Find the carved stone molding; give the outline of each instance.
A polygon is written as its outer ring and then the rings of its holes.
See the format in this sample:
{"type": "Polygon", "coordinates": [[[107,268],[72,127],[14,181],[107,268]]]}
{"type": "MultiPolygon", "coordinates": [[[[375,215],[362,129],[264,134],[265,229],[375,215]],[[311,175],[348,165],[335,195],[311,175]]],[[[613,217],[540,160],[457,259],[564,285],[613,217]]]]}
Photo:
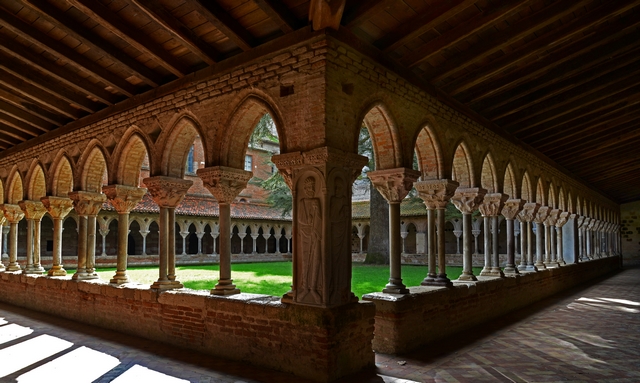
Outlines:
{"type": "Polygon", "coordinates": [[[53,218],[64,219],[73,208],[73,201],[69,198],[53,196],[46,196],[41,198],[41,201],[51,216],[53,218]]]}
{"type": "Polygon", "coordinates": [[[588,223],[588,221],[587,217],[583,216],[577,216],[576,222],[579,229],[582,229],[584,226],[587,221],[588,223]]]}
{"type": "Polygon", "coordinates": [[[47,211],[45,207],[41,201],[22,200],[18,204],[25,214],[25,219],[32,219],[39,222],[47,211]]]}
{"type": "Polygon", "coordinates": [[[484,196],[482,204],[480,204],[479,209],[483,217],[491,217],[499,215],[505,203],[508,199],[508,195],[500,193],[491,193],[484,196]]]}
{"type": "Polygon", "coordinates": [[[533,221],[539,224],[543,224],[544,222],[547,218],[551,210],[550,207],[546,206],[540,206],[537,212],[534,217],[533,221]]]}
{"type": "Polygon", "coordinates": [[[69,193],[69,198],[73,201],[73,205],[78,215],[83,216],[96,216],[99,212],[106,201],[106,196],[101,193],[90,192],[84,191],[75,191],[69,193]]]}
{"type": "Polygon", "coordinates": [[[146,193],[148,189],[136,187],[115,184],[111,185],[105,186],[102,189],[107,198],[118,213],[130,213],[136,206],[146,193]]]}
{"type": "Polygon", "coordinates": [[[470,214],[477,209],[482,202],[483,198],[486,193],[486,189],[478,188],[458,188],[455,193],[451,200],[452,202],[459,211],[464,214],[470,214]]]}
{"type": "Polygon", "coordinates": [[[521,199],[509,199],[505,201],[501,213],[506,219],[513,220],[518,216],[518,214],[523,208],[525,201],[521,199]]]}
{"type": "Polygon", "coordinates": [[[455,194],[455,190],[459,187],[459,183],[457,182],[445,179],[435,180],[413,182],[414,186],[418,192],[419,196],[424,202],[428,209],[444,209],[451,198],[455,194]]]}
{"type": "Polygon", "coordinates": [[[555,226],[557,221],[559,217],[560,211],[559,209],[553,209],[551,210],[550,210],[548,215],[544,222],[545,225],[550,226],[555,226]]]}
{"type": "Polygon", "coordinates": [[[368,172],[367,175],[372,184],[389,203],[400,203],[412,189],[414,183],[420,176],[420,172],[412,169],[404,168],[395,168],[393,169],[388,169],[368,172]]]}
{"type": "Polygon", "coordinates": [[[556,227],[561,228],[566,224],[571,216],[572,215],[568,212],[560,212],[560,213],[557,220],[555,224],[556,227]]]}
{"type": "Polygon", "coordinates": [[[225,203],[230,204],[245,187],[252,176],[252,172],[228,167],[217,166],[213,167],[198,169],[197,174],[202,180],[204,185],[211,193],[215,197],[219,203],[225,203]]]}
{"type": "Polygon", "coordinates": [[[9,223],[17,223],[24,218],[24,213],[22,209],[21,209],[19,205],[7,204],[3,204],[5,205],[1,205],[5,217],[9,223]]]}
{"type": "Polygon", "coordinates": [[[182,200],[193,183],[193,181],[173,177],[161,176],[145,178],[143,181],[147,187],[152,198],[160,208],[175,208],[182,200]]]}
{"type": "Polygon", "coordinates": [[[523,206],[522,210],[519,214],[518,217],[521,222],[533,222],[539,209],[541,205],[537,203],[525,203],[523,206]]]}

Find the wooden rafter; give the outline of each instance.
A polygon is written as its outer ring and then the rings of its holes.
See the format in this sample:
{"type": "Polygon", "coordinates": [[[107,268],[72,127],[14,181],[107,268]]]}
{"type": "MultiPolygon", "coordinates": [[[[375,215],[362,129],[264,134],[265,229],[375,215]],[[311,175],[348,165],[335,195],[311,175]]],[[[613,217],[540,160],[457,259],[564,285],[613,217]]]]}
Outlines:
{"type": "Polygon", "coordinates": [[[0,123],[7,127],[2,132],[7,136],[11,137],[19,141],[25,141],[30,138],[34,137],[38,134],[33,133],[29,130],[30,126],[19,120],[18,120],[11,116],[0,112],[0,123]]]}
{"type": "Polygon", "coordinates": [[[243,50],[247,51],[256,45],[255,38],[220,6],[215,1],[201,0],[191,0],[190,3],[196,11],[204,17],[219,30],[243,50]]]}
{"type": "Polygon", "coordinates": [[[372,0],[368,1],[360,1],[352,3],[351,6],[348,2],[341,20],[341,24],[347,28],[351,28],[356,26],[385,9],[393,5],[394,0],[372,0]]]}
{"type": "Polygon", "coordinates": [[[260,9],[268,15],[270,19],[274,21],[284,33],[289,33],[297,29],[301,26],[300,22],[290,10],[279,0],[254,0],[260,9]]]}
{"type": "Polygon", "coordinates": [[[55,113],[44,109],[24,98],[16,89],[7,87],[1,84],[0,85],[0,98],[8,103],[21,109],[54,125],[61,125],[69,121],[65,118],[55,113]]]}
{"type": "Polygon", "coordinates": [[[47,122],[27,112],[0,99],[0,110],[3,116],[12,117],[29,125],[30,127],[25,126],[23,132],[36,136],[41,133],[50,131],[52,129],[56,126],[47,122]]]}
{"type": "Polygon", "coordinates": [[[546,151],[547,155],[559,161],[597,149],[610,148],[615,148],[616,145],[626,141],[640,137],[640,131],[637,127],[640,120],[631,120],[633,121],[616,126],[615,130],[592,133],[587,133],[580,138],[579,142],[575,142],[572,146],[571,150],[569,151],[562,147],[557,147],[546,151]]]}

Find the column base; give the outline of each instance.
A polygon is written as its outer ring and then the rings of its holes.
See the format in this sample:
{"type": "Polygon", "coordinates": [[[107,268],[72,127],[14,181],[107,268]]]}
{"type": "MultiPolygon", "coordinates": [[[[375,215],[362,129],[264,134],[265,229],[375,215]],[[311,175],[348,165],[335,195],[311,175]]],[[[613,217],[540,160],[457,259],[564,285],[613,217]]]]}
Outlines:
{"type": "Polygon", "coordinates": [[[429,286],[446,287],[450,287],[454,286],[450,279],[446,277],[446,274],[443,275],[438,275],[437,278],[428,281],[427,278],[421,282],[422,287],[423,286],[429,286]]]}
{"type": "Polygon", "coordinates": [[[493,270],[490,268],[485,267],[480,273],[479,276],[495,276],[493,270]]]}
{"type": "Polygon", "coordinates": [[[498,267],[492,267],[489,272],[488,276],[498,277],[503,278],[505,277],[505,275],[502,270],[498,267]]]}
{"type": "Polygon", "coordinates": [[[519,267],[518,265],[518,270],[521,271],[533,272],[537,272],[538,270],[535,265],[520,265],[519,267]]]}
{"type": "Polygon", "coordinates": [[[130,280],[126,274],[123,273],[119,275],[117,271],[116,273],[112,279],[110,279],[109,283],[118,285],[128,283],[130,282],[130,280]]]}
{"type": "Polygon", "coordinates": [[[21,271],[22,269],[18,263],[12,262],[13,263],[8,263],[10,264],[6,267],[6,271],[12,272],[15,271],[21,271]]]}
{"type": "Polygon", "coordinates": [[[477,277],[473,274],[471,273],[467,273],[463,272],[459,277],[458,280],[461,281],[477,281],[477,277]]]}
{"type": "Polygon", "coordinates": [[[241,292],[233,283],[233,279],[226,279],[224,280],[219,280],[215,287],[209,292],[213,295],[220,295],[224,296],[238,294],[241,292]]]}
{"type": "Polygon", "coordinates": [[[545,264],[541,262],[537,262],[534,266],[539,270],[537,271],[542,270],[546,269],[546,268],[545,264]]]}
{"type": "Polygon", "coordinates": [[[398,279],[392,278],[382,291],[383,293],[396,294],[409,294],[410,292],[402,282],[402,279],[398,279]]]}
{"type": "Polygon", "coordinates": [[[67,271],[61,266],[53,266],[47,273],[48,276],[65,276],[67,275],[67,271]]]}
{"type": "Polygon", "coordinates": [[[434,274],[428,274],[428,275],[421,283],[421,285],[426,286],[430,285],[434,285],[434,283],[436,280],[437,276],[434,274]]]}
{"type": "Polygon", "coordinates": [[[86,272],[77,272],[73,274],[72,279],[73,280],[90,280],[99,279],[99,277],[96,273],[92,272],[88,272],[84,271],[86,272]]]}
{"type": "Polygon", "coordinates": [[[549,262],[545,263],[546,268],[558,268],[559,266],[559,264],[558,263],[554,261],[555,262],[549,262]]]}
{"type": "Polygon", "coordinates": [[[565,266],[566,264],[566,262],[562,259],[563,260],[559,260],[558,263],[558,267],[565,266]]]}
{"type": "Polygon", "coordinates": [[[513,266],[506,266],[503,271],[505,275],[509,275],[513,276],[514,275],[519,276],[520,273],[519,272],[517,267],[513,266]]]}
{"type": "Polygon", "coordinates": [[[153,283],[150,287],[151,289],[155,289],[163,291],[166,290],[179,289],[185,287],[180,282],[176,281],[170,281],[166,280],[168,281],[157,281],[153,283]]]}
{"type": "Polygon", "coordinates": [[[32,266],[28,268],[26,268],[21,272],[24,274],[41,275],[45,273],[45,269],[41,266],[32,266]]]}
{"type": "Polygon", "coordinates": [[[0,264],[0,272],[4,272],[6,269],[6,268],[1,262],[0,264]]]}

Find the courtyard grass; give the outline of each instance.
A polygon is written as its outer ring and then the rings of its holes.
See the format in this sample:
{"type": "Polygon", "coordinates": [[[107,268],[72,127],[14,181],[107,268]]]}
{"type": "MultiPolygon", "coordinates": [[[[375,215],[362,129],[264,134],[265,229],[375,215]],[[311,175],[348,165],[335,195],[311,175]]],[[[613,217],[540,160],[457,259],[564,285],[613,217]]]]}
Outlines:
{"type": "MultiPolygon", "coordinates": [[[[292,270],[292,262],[266,262],[262,263],[238,263],[232,264],[232,277],[235,283],[243,292],[281,296],[290,290],[292,270]]],[[[381,291],[389,280],[389,267],[385,265],[368,265],[353,263],[352,291],[360,298],[367,293],[381,291]]],[[[209,290],[214,287],[219,275],[219,265],[199,265],[177,266],[176,271],[177,279],[187,288],[198,290],[209,290]]],[[[130,267],[127,272],[131,281],[143,284],[151,284],[158,279],[158,266],[147,266],[145,267],[130,267]]],[[[402,265],[402,272],[403,282],[408,286],[417,286],[426,276],[428,269],[426,265],[402,265]]],[[[115,273],[116,268],[103,268],[95,270],[100,278],[109,281],[115,273]]],[[[450,279],[457,279],[462,271],[462,267],[447,267],[447,274],[450,279]]],[[[474,268],[474,274],[478,275],[482,268],[474,268]]],[[[75,270],[67,270],[71,274],[75,270]]]]}

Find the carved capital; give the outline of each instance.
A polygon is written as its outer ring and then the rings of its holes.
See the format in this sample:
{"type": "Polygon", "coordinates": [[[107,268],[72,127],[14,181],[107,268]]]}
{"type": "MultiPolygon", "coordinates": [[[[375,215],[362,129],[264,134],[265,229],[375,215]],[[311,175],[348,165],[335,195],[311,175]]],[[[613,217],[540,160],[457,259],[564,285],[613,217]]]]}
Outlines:
{"type": "Polygon", "coordinates": [[[534,217],[533,221],[539,224],[543,224],[546,219],[548,216],[551,210],[548,206],[540,206],[537,212],[534,217]]]}
{"type": "Polygon", "coordinates": [[[7,204],[3,204],[5,205],[0,205],[4,213],[4,216],[9,223],[17,223],[24,218],[24,213],[22,209],[21,209],[19,205],[7,204]]]}
{"type": "Polygon", "coordinates": [[[477,209],[480,204],[483,200],[483,198],[486,193],[486,189],[478,188],[458,188],[455,193],[451,200],[452,202],[459,211],[464,214],[470,214],[477,209]]]}
{"type": "Polygon", "coordinates": [[[521,222],[533,222],[536,215],[541,205],[537,203],[525,203],[522,210],[519,214],[518,217],[521,222]]]}
{"type": "Polygon", "coordinates": [[[115,184],[113,185],[104,186],[102,190],[105,195],[117,212],[121,214],[126,213],[130,213],[136,206],[146,193],[148,189],[115,184]]]}
{"type": "Polygon", "coordinates": [[[154,177],[146,178],[142,181],[146,185],[151,196],[158,206],[164,208],[175,208],[182,200],[193,183],[192,181],[180,178],[161,176],[154,177]]]}
{"type": "Polygon", "coordinates": [[[46,196],[41,198],[41,201],[53,219],[64,219],[73,208],[73,201],[69,198],[53,196],[46,196]]]}
{"type": "Polygon", "coordinates": [[[69,198],[73,201],[73,205],[78,215],[83,216],[97,216],[103,205],[106,200],[106,196],[101,193],[90,192],[84,191],[75,191],[69,193],[69,198]]]}
{"type": "Polygon", "coordinates": [[[555,224],[556,227],[561,228],[568,222],[568,220],[571,216],[572,215],[568,212],[560,212],[560,215],[559,213],[558,218],[555,224]]]}
{"type": "Polygon", "coordinates": [[[419,196],[424,202],[428,209],[444,209],[454,194],[460,183],[451,180],[443,179],[441,180],[431,180],[414,182],[414,186],[418,192],[419,196]]]}
{"type": "Polygon", "coordinates": [[[522,210],[525,203],[525,201],[521,199],[508,199],[504,204],[501,212],[504,217],[509,220],[513,220],[517,217],[518,213],[522,210]]]}
{"type": "Polygon", "coordinates": [[[395,168],[368,172],[367,175],[372,184],[389,203],[400,203],[410,191],[413,186],[413,184],[420,176],[420,172],[412,169],[404,168],[395,168]]]}
{"type": "Polygon", "coordinates": [[[584,226],[586,221],[587,223],[588,221],[587,217],[583,216],[577,216],[576,222],[579,229],[582,229],[584,226]]]}
{"type": "Polygon", "coordinates": [[[25,219],[31,219],[39,222],[47,211],[45,207],[41,201],[24,200],[17,202],[25,214],[25,219]]]}
{"type": "Polygon", "coordinates": [[[220,203],[232,203],[239,193],[246,187],[247,183],[252,178],[252,173],[241,169],[218,166],[213,167],[198,169],[197,174],[202,180],[204,185],[216,199],[220,203]]]}
{"type": "Polygon", "coordinates": [[[508,198],[508,195],[500,193],[491,193],[484,196],[482,204],[478,207],[483,217],[491,217],[499,215],[501,211],[504,204],[508,198]]]}
{"type": "Polygon", "coordinates": [[[550,210],[548,215],[544,222],[545,225],[550,226],[555,226],[557,221],[559,217],[560,211],[559,209],[553,209],[551,210],[550,210]]]}

